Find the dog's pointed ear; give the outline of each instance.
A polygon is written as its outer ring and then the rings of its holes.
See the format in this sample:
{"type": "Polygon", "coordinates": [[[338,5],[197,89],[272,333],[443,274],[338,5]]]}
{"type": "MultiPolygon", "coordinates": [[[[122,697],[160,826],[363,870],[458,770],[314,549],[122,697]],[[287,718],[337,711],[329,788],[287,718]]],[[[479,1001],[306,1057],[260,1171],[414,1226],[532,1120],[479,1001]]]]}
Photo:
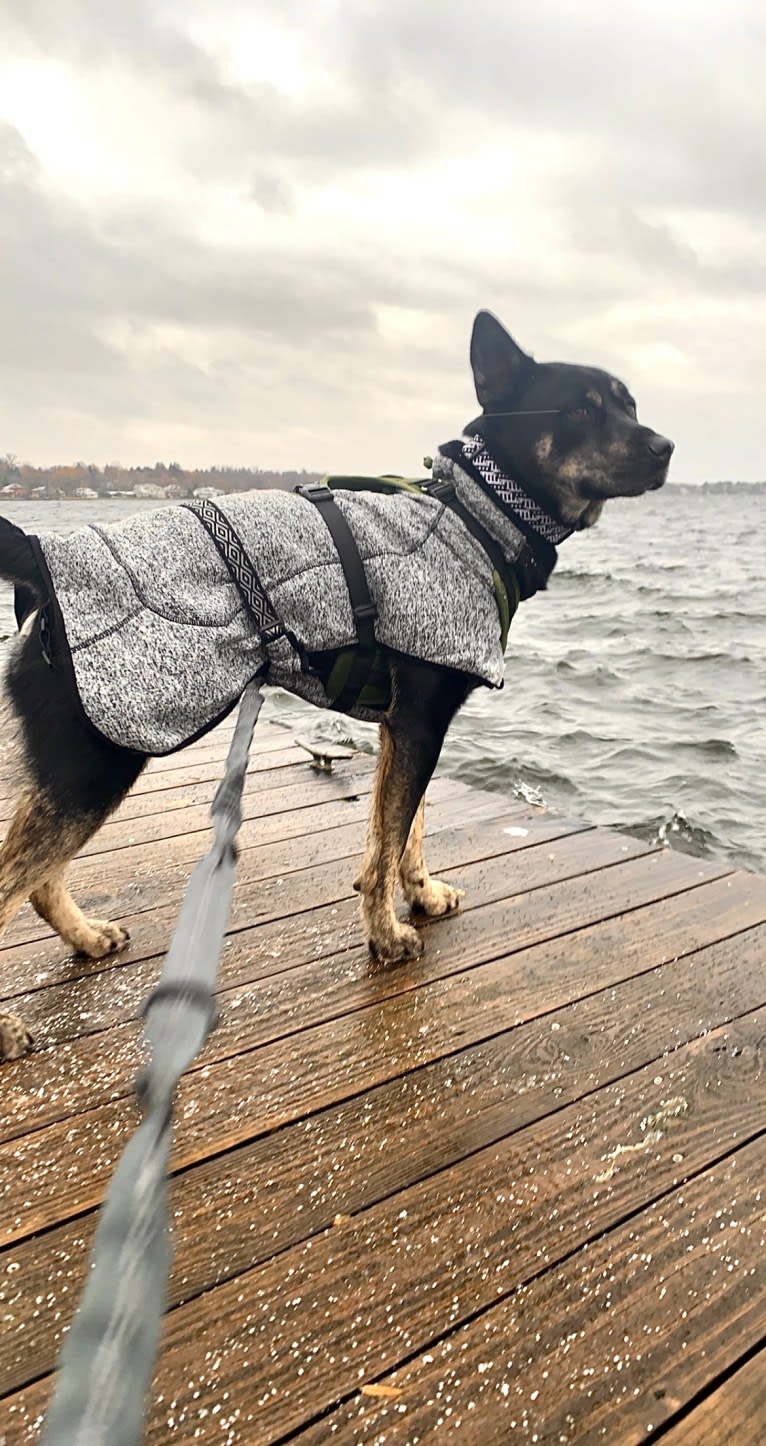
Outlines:
{"type": "Polygon", "coordinates": [[[470,356],[478,400],[484,411],[500,410],[510,402],[514,394],[535,365],[534,360],[520,348],[497,319],[489,311],[481,311],[476,316],[471,337],[470,356]]]}

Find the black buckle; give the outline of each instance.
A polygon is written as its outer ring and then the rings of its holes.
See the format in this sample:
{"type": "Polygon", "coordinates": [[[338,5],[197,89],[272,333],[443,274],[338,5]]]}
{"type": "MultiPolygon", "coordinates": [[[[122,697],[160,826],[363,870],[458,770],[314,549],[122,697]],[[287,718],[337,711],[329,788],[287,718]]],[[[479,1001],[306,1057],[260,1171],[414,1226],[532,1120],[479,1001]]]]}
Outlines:
{"type": "Polygon", "coordinates": [[[445,505],[455,498],[456,494],[455,484],[451,481],[446,479],[440,479],[431,482],[425,485],[424,489],[428,495],[445,505]]]}
{"type": "Polygon", "coordinates": [[[297,494],[313,502],[335,501],[331,489],[326,485],[316,483],[298,485],[295,489],[297,494]]]}
{"type": "Polygon", "coordinates": [[[353,615],[358,622],[364,622],[368,620],[375,621],[378,616],[378,608],[374,601],[360,604],[353,608],[353,615]]]}

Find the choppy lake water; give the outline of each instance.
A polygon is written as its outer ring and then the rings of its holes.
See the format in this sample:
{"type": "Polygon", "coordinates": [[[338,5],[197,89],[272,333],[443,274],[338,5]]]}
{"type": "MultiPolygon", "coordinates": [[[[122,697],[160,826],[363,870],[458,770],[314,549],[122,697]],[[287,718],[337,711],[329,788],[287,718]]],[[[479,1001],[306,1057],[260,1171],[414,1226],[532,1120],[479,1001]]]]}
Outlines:
{"type": "MultiPolygon", "coordinates": [[[[455,722],[445,746],[441,768],[475,785],[544,802],[559,811],[665,840],[671,845],[766,873],[766,573],[763,538],[766,525],[766,494],[684,494],[669,488],[643,499],[610,503],[597,527],[564,543],[548,592],[521,606],[511,630],[504,691],[478,690],[455,722]]],[[[92,520],[107,521],[157,504],[124,500],[3,504],[3,513],[29,530],[67,530],[92,520]]],[[[270,715],[299,729],[303,736],[349,738],[369,747],[375,730],[329,713],[321,713],[284,694],[272,696],[270,715]]],[[[10,590],[0,584],[0,635],[13,632],[10,590]]]]}

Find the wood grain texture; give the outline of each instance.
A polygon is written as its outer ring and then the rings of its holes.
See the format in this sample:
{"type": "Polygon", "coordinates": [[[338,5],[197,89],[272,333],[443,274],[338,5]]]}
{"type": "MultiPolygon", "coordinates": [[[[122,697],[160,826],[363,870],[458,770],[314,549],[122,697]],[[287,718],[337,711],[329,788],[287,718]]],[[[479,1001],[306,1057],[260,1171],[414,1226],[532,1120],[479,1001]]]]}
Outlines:
{"type": "Polygon", "coordinates": [[[708,1446],[742,1446],[746,1443],[760,1443],[766,1440],[766,1348],[763,1348],[695,1406],[693,1410],[663,1436],[664,1446],[699,1446],[703,1442],[708,1446]]]}
{"type": "MultiPolygon", "coordinates": [[[[356,758],[325,779],[272,726],[248,780],[242,853],[220,979],[221,1023],[178,1091],[171,1200],[176,1244],[163,1346],[149,1404],[148,1442],[279,1443],[413,1446],[434,1436],[462,1442],[605,1442],[757,1440],[765,1405],[757,1351],[766,1337],[763,1195],[766,1026],[766,881],[470,789],[455,780],[436,781],[427,817],[429,861],[468,891],[459,915],[425,924],[424,958],[392,969],[371,963],[363,946],[351,882],[362,845],[372,763],[356,758]]],[[[111,961],[68,960],[35,920],[22,917],[0,946],[3,991],[34,1025],[38,1052],[1,1072],[0,1129],[0,1436],[8,1446],[36,1441],[60,1341],[82,1286],[99,1201],[136,1118],[130,1085],[141,1055],[134,1009],[155,980],[189,870],[205,844],[207,799],[224,757],[230,724],[183,755],[157,762],[73,874],[90,907],[112,907],[135,933],[129,952],[111,961]]]]}

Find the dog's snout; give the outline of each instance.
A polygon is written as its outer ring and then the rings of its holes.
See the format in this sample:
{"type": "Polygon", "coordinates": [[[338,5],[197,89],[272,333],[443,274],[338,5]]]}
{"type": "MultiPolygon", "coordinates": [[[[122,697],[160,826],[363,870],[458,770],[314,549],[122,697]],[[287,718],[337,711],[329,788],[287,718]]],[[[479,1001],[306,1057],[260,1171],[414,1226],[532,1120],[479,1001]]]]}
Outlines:
{"type": "Polygon", "coordinates": [[[652,434],[649,440],[648,445],[650,451],[657,459],[666,463],[669,462],[674,450],[674,443],[665,437],[659,434],[652,434]]]}

